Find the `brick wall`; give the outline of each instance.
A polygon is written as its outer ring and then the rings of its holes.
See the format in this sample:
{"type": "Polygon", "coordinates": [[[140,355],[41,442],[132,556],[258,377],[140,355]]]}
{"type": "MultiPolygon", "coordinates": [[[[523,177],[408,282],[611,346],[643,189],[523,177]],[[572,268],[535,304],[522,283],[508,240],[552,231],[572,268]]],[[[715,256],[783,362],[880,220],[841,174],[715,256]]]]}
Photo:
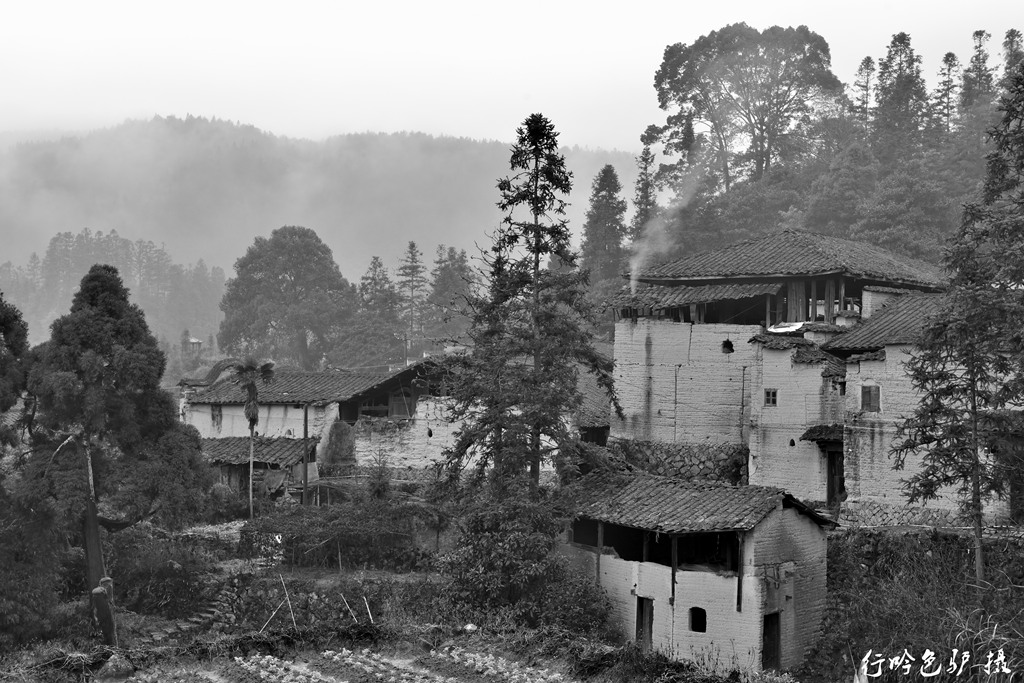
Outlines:
{"type": "Polygon", "coordinates": [[[865,289],[862,293],[862,306],[861,315],[862,319],[866,319],[876,312],[892,299],[900,295],[893,292],[881,292],[865,289]]]}
{"type": "Polygon", "coordinates": [[[827,464],[821,450],[815,442],[799,440],[801,436],[810,426],[842,421],[842,416],[826,409],[838,392],[830,380],[821,376],[821,363],[793,363],[794,350],[761,349],[761,359],[751,376],[751,412],[749,480],[750,484],[781,487],[801,499],[825,501],[827,464]],[[776,405],[765,405],[765,389],[775,389],[776,405]]]}
{"type": "Polygon", "coordinates": [[[665,442],[697,442],[746,444],[745,427],[749,411],[749,379],[756,352],[748,340],[762,330],[759,326],[741,325],[676,323],[670,321],[641,318],[635,321],[622,319],[616,324],[614,353],[616,389],[625,412],[625,420],[612,417],[611,432],[612,437],[665,442]],[[722,353],[722,342],[731,341],[734,353],[722,353]]]}

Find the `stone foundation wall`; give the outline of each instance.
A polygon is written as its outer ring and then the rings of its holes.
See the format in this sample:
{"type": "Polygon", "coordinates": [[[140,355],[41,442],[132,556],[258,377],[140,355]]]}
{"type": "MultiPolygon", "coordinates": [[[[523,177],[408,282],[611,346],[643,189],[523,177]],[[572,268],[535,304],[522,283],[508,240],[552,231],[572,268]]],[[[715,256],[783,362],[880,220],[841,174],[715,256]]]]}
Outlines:
{"type": "Polygon", "coordinates": [[[625,439],[613,439],[608,446],[621,453],[626,462],[635,467],[655,474],[689,480],[722,482],[743,485],[748,484],[747,463],[748,448],[742,445],[725,443],[700,443],[696,444],[666,443],[625,439]]]}
{"type": "Polygon", "coordinates": [[[924,525],[931,526],[958,526],[966,524],[955,511],[951,510],[907,505],[899,505],[870,501],[848,501],[842,503],[839,509],[837,521],[844,527],[875,526],[924,525]]]}

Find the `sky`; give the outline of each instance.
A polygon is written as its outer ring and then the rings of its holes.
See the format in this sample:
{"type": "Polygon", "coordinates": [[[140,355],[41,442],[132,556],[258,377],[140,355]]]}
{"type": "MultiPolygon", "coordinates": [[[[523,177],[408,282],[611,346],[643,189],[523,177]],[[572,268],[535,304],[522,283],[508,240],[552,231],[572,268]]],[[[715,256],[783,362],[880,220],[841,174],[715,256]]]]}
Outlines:
{"type": "Polygon", "coordinates": [[[954,51],[965,64],[970,55],[972,30],[985,29],[993,35],[988,48],[996,64],[1007,28],[1024,29],[1024,13],[1019,0],[928,1],[780,2],[733,0],[727,2],[518,0],[504,3],[456,0],[351,2],[340,1],[184,0],[158,3],[135,0],[35,0],[31,2],[5,2],[0,29],[0,128],[3,139],[24,139],[114,126],[128,119],[191,115],[235,121],[288,137],[319,139],[340,133],[415,131],[474,139],[512,140],[515,128],[529,113],[542,112],[554,123],[564,145],[636,151],[645,126],[664,121],[652,84],[666,45],[689,42],[730,23],[743,21],[758,29],[804,24],[828,40],[835,74],[849,84],[863,56],[882,57],[893,33],[908,31],[931,86],[944,52],[954,51]]]}

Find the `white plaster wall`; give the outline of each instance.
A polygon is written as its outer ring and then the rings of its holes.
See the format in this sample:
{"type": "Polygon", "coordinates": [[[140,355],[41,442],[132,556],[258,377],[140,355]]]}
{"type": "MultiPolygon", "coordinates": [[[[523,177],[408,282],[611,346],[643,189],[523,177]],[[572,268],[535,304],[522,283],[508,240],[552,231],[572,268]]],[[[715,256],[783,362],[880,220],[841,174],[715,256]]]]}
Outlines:
{"type": "MultiPolygon", "coordinates": [[[[919,471],[919,458],[911,456],[907,459],[906,468],[900,472],[892,469],[893,462],[889,454],[895,438],[895,425],[903,417],[912,414],[919,402],[919,395],[914,390],[903,364],[909,357],[907,346],[887,346],[884,361],[864,361],[847,364],[846,416],[844,434],[844,470],[850,499],[902,506],[907,504],[901,481],[919,471]],[[866,383],[879,385],[880,412],[861,412],[861,392],[866,383]]],[[[957,510],[955,491],[949,491],[938,499],[928,502],[926,506],[944,510],[957,510]]]]}
{"type": "Polygon", "coordinates": [[[764,613],[779,612],[782,637],[781,666],[785,669],[791,669],[801,664],[820,633],[827,592],[827,541],[825,531],[809,518],[790,508],[772,513],[755,528],[752,574],[757,576],[762,589],[763,600],[761,606],[764,613]]]}
{"type": "Polygon", "coordinates": [[[616,389],[625,413],[625,421],[612,416],[610,436],[651,441],[697,443],[701,442],[746,444],[745,426],[749,416],[750,402],[750,373],[755,361],[756,348],[747,341],[762,330],[760,326],[742,325],[676,323],[670,321],[641,318],[635,321],[622,319],[616,324],[614,353],[616,389]],[[722,353],[722,342],[728,340],[733,344],[734,353],[722,353]]]}
{"type": "MultiPolygon", "coordinates": [[[[202,438],[213,438],[249,436],[248,421],[245,417],[243,405],[221,405],[222,421],[219,429],[214,426],[212,418],[212,406],[208,404],[189,404],[184,412],[184,421],[197,428],[202,438]]],[[[273,404],[259,406],[259,420],[256,431],[260,436],[302,438],[304,431],[304,410],[301,406],[273,404]]],[[[326,406],[309,406],[309,437],[319,440],[328,416],[326,406]]],[[[336,404],[333,408],[333,415],[337,414],[336,404]]]]}
{"type": "Polygon", "coordinates": [[[443,451],[454,444],[454,435],[460,425],[448,422],[447,404],[443,398],[421,397],[417,400],[415,413],[411,419],[403,420],[404,427],[375,428],[372,422],[356,427],[355,453],[358,464],[363,465],[372,464],[379,448],[383,448],[388,454],[388,459],[390,467],[413,468],[425,468],[443,460],[443,451]]]}
{"type": "MultiPolygon", "coordinates": [[[[624,561],[612,555],[602,555],[598,583],[607,593],[612,607],[611,622],[629,640],[635,640],[637,597],[651,598],[653,602],[653,622],[652,647],[673,659],[694,661],[709,669],[724,673],[737,668],[749,671],[760,670],[762,582],[751,573],[753,568],[752,558],[744,562],[743,577],[698,571],[677,571],[675,604],[671,604],[671,568],[657,563],[624,561]],[[689,610],[693,607],[705,609],[707,617],[707,632],[691,632],[689,610]],[[742,611],[736,610],[737,582],[742,580],[742,611]]],[[[597,576],[596,552],[580,546],[566,546],[563,550],[590,576],[597,576]]],[[[749,538],[744,551],[745,558],[751,555],[749,538]]]]}
{"type": "Polygon", "coordinates": [[[827,463],[816,443],[799,439],[811,425],[831,422],[830,416],[823,415],[822,407],[828,393],[833,391],[831,384],[821,378],[822,364],[792,363],[793,350],[774,350],[761,348],[761,362],[752,374],[751,395],[750,459],[748,465],[749,484],[780,487],[802,499],[823,501],[826,497],[827,463]],[[764,389],[777,389],[777,406],[764,406],[764,389]]]}

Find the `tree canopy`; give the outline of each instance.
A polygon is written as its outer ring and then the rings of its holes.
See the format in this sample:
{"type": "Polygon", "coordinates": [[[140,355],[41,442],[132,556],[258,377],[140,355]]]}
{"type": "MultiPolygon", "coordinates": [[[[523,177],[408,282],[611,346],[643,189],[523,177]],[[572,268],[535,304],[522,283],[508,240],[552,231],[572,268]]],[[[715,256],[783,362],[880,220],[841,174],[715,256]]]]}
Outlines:
{"type": "Polygon", "coordinates": [[[510,157],[512,175],[499,180],[500,208],[506,215],[486,256],[486,292],[469,300],[473,314],[469,334],[472,350],[450,361],[453,420],[462,424],[447,464],[457,473],[473,458],[481,473],[490,465],[495,482],[502,483],[528,474],[536,484],[543,460],[563,465],[575,439],[565,418],[580,404],[577,379],[579,365],[598,374],[599,382],[611,393],[610,361],[597,354],[592,345],[593,318],[582,291],[583,277],[576,266],[564,214],[565,198],[573,180],[558,149],[557,134],[551,122],[540,113],[529,116],[517,131],[510,157]],[[557,259],[563,267],[542,269],[542,259],[557,259]]]}
{"type": "Polygon", "coordinates": [[[624,218],[627,203],[620,195],[622,188],[613,166],[609,164],[600,171],[593,181],[589,207],[583,229],[583,237],[581,249],[581,267],[589,271],[590,291],[598,294],[597,301],[621,286],[621,275],[625,267],[625,252],[623,243],[626,233],[624,218]]]}
{"type": "Polygon", "coordinates": [[[229,280],[220,306],[225,315],[217,339],[221,349],[232,355],[269,357],[295,363],[306,369],[312,369],[329,349],[354,311],[356,303],[355,288],[342,276],[330,250],[311,228],[287,226],[273,231],[269,238],[259,237],[235,263],[236,276],[229,280]]]}
{"type": "Polygon", "coordinates": [[[703,124],[716,162],[711,165],[719,173],[726,191],[730,187],[736,166],[748,169],[748,176],[757,181],[771,171],[774,165],[786,156],[789,146],[788,137],[799,119],[813,109],[815,100],[824,94],[839,92],[841,85],[831,70],[830,50],[826,41],[805,26],[784,28],[775,25],[760,32],[744,23],[730,25],[699,38],[690,45],[679,43],[667,47],[654,81],[662,109],[679,109],[668,119],[665,129],[670,137],[681,137],[681,129],[688,121],[703,124]],[[734,141],[746,146],[744,150],[734,148],[734,141]]]}

